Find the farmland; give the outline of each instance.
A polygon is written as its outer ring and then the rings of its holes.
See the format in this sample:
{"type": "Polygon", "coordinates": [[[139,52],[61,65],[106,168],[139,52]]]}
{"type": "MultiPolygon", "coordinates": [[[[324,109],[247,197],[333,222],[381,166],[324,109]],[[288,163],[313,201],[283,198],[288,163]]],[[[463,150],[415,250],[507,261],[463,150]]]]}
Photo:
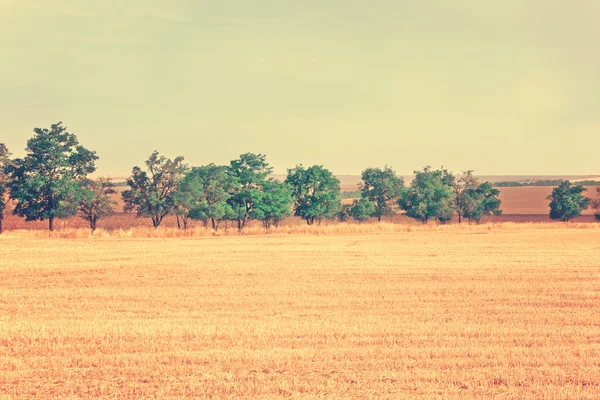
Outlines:
{"type": "Polygon", "coordinates": [[[425,227],[351,234],[351,230],[325,235],[304,234],[180,239],[40,239],[31,231],[0,236],[0,398],[266,398],[475,398],[499,396],[506,398],[597,398],[600,393],[600,274],[600,229],[597,224],[563,223],[425,227]]]}

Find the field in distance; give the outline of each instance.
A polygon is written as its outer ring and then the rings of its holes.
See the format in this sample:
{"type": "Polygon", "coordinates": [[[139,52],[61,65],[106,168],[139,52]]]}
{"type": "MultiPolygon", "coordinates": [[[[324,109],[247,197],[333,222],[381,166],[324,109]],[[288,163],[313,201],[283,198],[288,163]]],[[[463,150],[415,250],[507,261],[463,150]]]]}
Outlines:
{"type": "Polygon", "coordinates": [[[469,226],[376,235],[224,237],[187,240],[139,239],[47,240],[0,237],[0,398],[241,398],[515,398],[597,398],[600,388],[600,261],[600,228],[595,223],[567,229],[564,225],[513,225],[510,229],[469,226]]]}

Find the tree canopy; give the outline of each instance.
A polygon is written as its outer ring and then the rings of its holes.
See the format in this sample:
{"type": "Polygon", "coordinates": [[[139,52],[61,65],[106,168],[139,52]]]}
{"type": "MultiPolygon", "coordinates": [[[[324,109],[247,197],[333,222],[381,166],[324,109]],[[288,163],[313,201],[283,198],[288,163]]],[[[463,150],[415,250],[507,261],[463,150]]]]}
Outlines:
{"type": "Polygon", "coordinates": [[[269,229],[272,225],[277,226],[281,220],[291,215],[292,195],[292,191],[288,184],[276,180],[272,178],[267,180],[263,184],[263,197],[256,207],[255,212],[255,217],[262,222],[265,229],[269,229]]]}
{"type": "Polygon", "coordinates": [[[361,175],[362,181],[359,185],[362,197],[369,200],[373,205],[372,215],[380,221],[382,216],[387,215],[391,215],[394,213],[393,206],[401,194],[404,184],[403,178],[398,177],[392,168],[386,166],[384,169],[378,168],[368,168],[363,171],[361,175]]]}
{"type": "Polygon", "coordinates": [[[155,228],[159,226],[165,216],[174,211],[175,207],[175,200],[174,196],[180,182],[188,170],[183,157],[179,156],[172,160],[161,155],[155,150],[145,162],[145,170],[137,166],[132,169],[132,174],[127,180],[127,185],[131,188],[122,192],[122,197],[125,203],[124,211],[135,211],[139,217],[150,217],[155,228]]]}
{"type": "Polygon", "coordinates": [[[13,212],[29,221],[42,220],[49,220],[49,230],[54,230],[54,219],[70,217],[76,214],[79,200],[82,193],[80,182],[89,174],[96,170],[95,162],[98,158],[95,152],[89,150],[80,145],[76,136],[67,132],[67,128],[60,121],[49,128],[35,128],[33,137],[28,140],[25,157],[15,159],[6,169],[9,179],[10,198],[17,202],[13,212]]]}
{"type": "Polygon", "coordinates": [[[97,221],[102,218],[112,215],[114,211],[113,206],[117,204],[110,196],[116,193],[114,184],[107,178],[98,178],[94,180],[87,179],[82,182],[82,194],[79,203],[79,214],[81,218],[89,222],[92,232],[96,230],[97,226],[97,221]]]}
{"type": "Polygon", "coordinates": [[[233,211],[234,218],[237,222],[238,229],[242,230],[250,219],[255,219],[255,212],[259,206],[263,198],[263,191],[268,175],[272,173],[272,169],[266,161],[266,156],[262,154],[246,153],[241,155],[238,159],[230,161],[229,173],[236,179],[236,187],[232,195],[228,201],[233,211]]]}
{"type": "Polygon", "coordinates": [[[457,216],[458,222],[461,223],[463,218],[467,218],[470,221],[475,221],[479,222],[483,216],[496,215],[501,215],[502,211],[500,209],[501,201],[498,197],[499,191],[492,186],[489,182],[479,183],[478,179],[474,176],[472,169],[464,172],[459,178],[454,180],[453,187],[454,196],[453,199],[453,207],[457,216]]]}
{"type": "Polygon", "coordinates": [[[399,206],[405,211],[407,216],[420,221],[425,224],[431,219],[436,219],[441,222],[446,222],[451,220],[454,213],[453,205],[454,199],[453,187],[455,178],[451,173],[444,169],[436,170],[432,170],[430,166],[426,166],[422,171],[415,171],[415,177],[410,186],[403,190],[402,194],[398,202],[399,206]]]}
{"type": "Polygon", "coordinates": [[[339,198],[340,194],[340,182],[330,171],[319,165],[316,165],[306,168],[300,165],[295,168],[288,170],[288,175],[285,182],[291,186],[294,203],[294,215],[305,219],[308,225],[312,225],[315,220],[320,223],[324,219],[334,219],[342,208],[339,198]]]}
{"type": "Polygon", "coordinates": [[[566,222],[581,215],[582,211],[586,210],[590,206],[591,199],[584,196],[583,193],[587,189],[580,184],[573,184],[569,181],[563,181],[559,186],[553,190],[551,195],[546,199],[550,200],[550,211],[549,215],[551,219],[558,220],[566,222]]]}
{"type": "Polygon", "coordinates": [[[234,219],[233,211],[228,201],[237,186],[237,179],[231,175],[227,166],[222,166],[211,164],[205,166],[193,167],[185,176],[182,181],[178,190],[175,194],[176,203],[179,209],[178,212],[184,215],[184,227],[187,227],[187,221],[186,216],[192,219],[202,221],[206,227],[210,220],[213,229],[218,230],[220,221],[227,219],[234,219]]]}

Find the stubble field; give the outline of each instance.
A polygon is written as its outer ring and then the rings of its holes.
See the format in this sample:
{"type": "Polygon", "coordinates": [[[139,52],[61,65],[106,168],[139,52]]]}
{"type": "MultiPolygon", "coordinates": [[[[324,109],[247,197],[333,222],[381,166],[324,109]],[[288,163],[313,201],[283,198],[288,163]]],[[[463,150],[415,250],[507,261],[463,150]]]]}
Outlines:
{"type": "Polygon", "coordinates": [[[600,227],[596,224],[506,224],[490,226],[457,226],[362,234],[313,235],[309,234],[161,239],[54,239],[4,235],[0,239],[0,398],[350,398],[600,398],[600,227]]]}

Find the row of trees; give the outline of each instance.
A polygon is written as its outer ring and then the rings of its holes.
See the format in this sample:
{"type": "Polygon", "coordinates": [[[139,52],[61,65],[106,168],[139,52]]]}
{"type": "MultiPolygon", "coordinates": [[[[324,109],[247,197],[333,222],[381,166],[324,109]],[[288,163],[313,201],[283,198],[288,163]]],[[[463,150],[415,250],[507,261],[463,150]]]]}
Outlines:
{"type": "MultiPolygon", "coordinates": [[[[362,221],[372,218],[378,219],[400,212],[425,224],[432,220],[438,223],[446,223],[456,218],[460,224],[464,219],[479,222],[483,216],[501,215],[499,193],[489,182],[480,183],[470,170],[457,177],[444,168],[435,170],[428,166],[421,171],[415,171],[415,178],[408,187],[392,168],[368,168],[362,172],[362,181],[359,185],[360,198],[349,204],[342,205],[340,182],[329,170],[318,164],[307,168],[301,165],[289,170],[284,182],[271,178],[272,170],[263,154],[245,153],[225,166],[212,164],[190,168],[181,156],[171,160],[154,151],[142,167],[135,166],[127,182],[128,189],[122,192],[124,211],[150,218],[154,227],[158,227],[167,215],[175,215],[179,228],[186,229],[190,220],[196,220],[217,230],[223,221],[234,221],[240,231],[252,220],[259,220],[267,229],[291,215],[303,218],[309,225],[332,219],[362,221]]],[[[80,145],[76,137],[59,122],[48,129],[35,128],[33,137],[28,140],[25,157],[13,159],[5,145],[0,144],[0,233],[7,195],[16,203],[13,212],[29,221],[48,220],[50,230],[54,230],[54,219],[78,215],[88,221],[92,230],[96,229],[97,221],[113,213],[115,188],[107,178],[89,179],[88,175],[96,171],[97,154],[80,145]]],[[[582,195],[583,187],[564,182],[552,193],[550,217],[567,221],[591,205],[600,211],[600,200],[593,202],[582,195]]]]}

